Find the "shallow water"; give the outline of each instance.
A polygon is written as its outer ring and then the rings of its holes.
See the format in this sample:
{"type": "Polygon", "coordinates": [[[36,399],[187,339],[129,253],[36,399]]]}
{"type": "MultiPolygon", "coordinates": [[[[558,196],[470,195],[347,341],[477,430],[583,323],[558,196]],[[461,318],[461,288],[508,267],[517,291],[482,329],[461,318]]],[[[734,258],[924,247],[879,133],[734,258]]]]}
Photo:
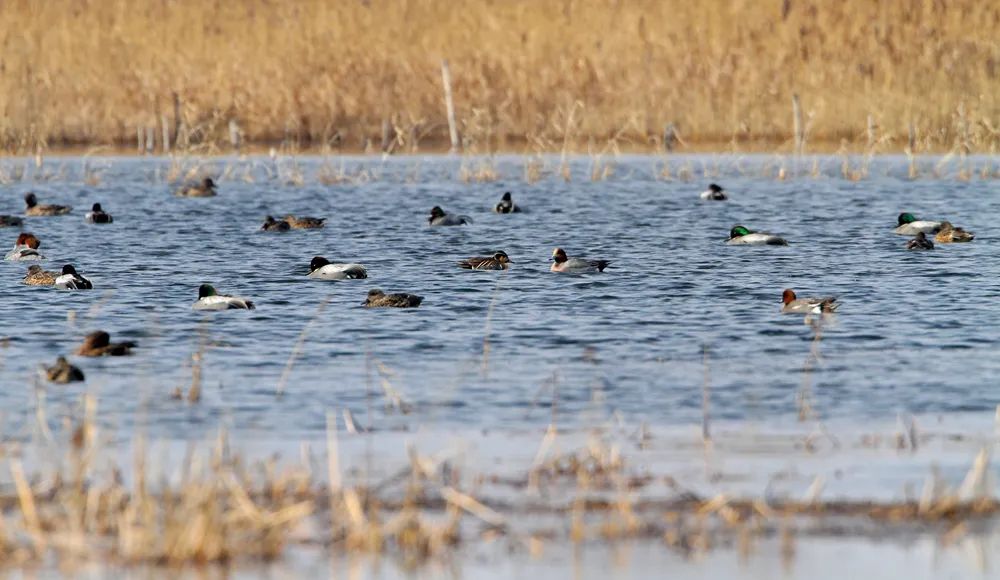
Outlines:
{"type": "MultiPolygon", "coordinates": [[[[573,158],[571,182],[556,175],[558,159],[546,158],[547,177],[527,185],[521,157],[498,158],[499,182],[466,183],[459,179],[461,160],[440,157],[338,158],[334,166],[359,179],[330,186],[317,181],[324,159],[211,159],[204,168],[220,175],[220,196],[209,199],[176,199],[167,180],[171,160],[159,158],[49,159],[40,170],[20,159],[0,163],[5,178],[26,166],[26,174],[4,186],[0,213],[19,214],[25,191],[37,191],[41,202],[74,205],[71,216],[27,219],[26,228],[40,237],[47,270],[72,262],[98,289],[74,293],[20,285],[27,263],[0,262],[0,329],[11,339],[2,356],[0,403],[7,435],[27,432],[34,419],[36,367],[74,349],[85,333],[98,328],[141,345],[134,358],[73,359],[89,377],[86,386],[47,386],[48,404],[72,404],[85,389],[99,394],[100,417],[127,435],[137,422],[156,435],[174,438],[200,435],[221,421],[240,432],[281,439],[316,436],[325,429],[326,411],[347,408],[359,422],[387,429],[431,424],[457,428],[527,428],[548,424],[555,409],[559,422],[584,422],[619,411],[631,420],[674,425],[700,421],[705,347],[709,350],[712,416],[733,421],[793,418],[813,333],[800,316],[779,316],[781,289],[794,287],[801,296],[835,294],[844,302],[835,324],[823,329],[820,363],[811,374],[814,409],[826,418],[885,418],[900,412],[928,414],[992,410],[999,401],[990,385],[1000,367],[1000,330],[994,323],[1000,271],[991,223],[1000,210],[997,180],[956,180],[955,161],[921,160],[923,173],[943,167],[943,176],[909,180],[904,158],[876,158],[869,178],[854,182],[840,178],[840,158],[818,158],[820,176],[812,176],[812,159],[785,181],[774,177],[783,160],[772,157],[696,156],[671,159],[673,176],[692,169],[692,179],[663,180],[659,157],[621,157],[609,181],[591,182],[589,158],[573,158]],[[901,210],[930,219],[948,219],[977,234],[975,242],[910,254],[892,230],[901,210]],[[255,312],[199,313],[190,309],[202,281],[256,301],[255,312]],[[366,264],[371,277],[363,281],[325,282],[304,278],[313,255],[366,264]],[[547,257],[556,245],[575,255],[612,260],[604,274],[573,276],[549,274],[547,257]],[[359,305],[372,287],[422,294],[425,303],[417,310],[366,310],[359,305]],[[264,215],[287,213],[329,217],[326,229],[273,234],[258,231],[264,215]],[[728,247],[722,242],[735,223],[787,236],[790,247],[728,247]],[[191,382],[191,357],[205,340],[203,399],[197,406],[171,400],[170,392],[191,382]],[[516,263],[508,273],[463,271],[454,262],[503,248],[516,263]],[[425,218],[433,204],[475,218],[468,227],[428,228],[425,218]],[[711,181],[722,183],[733,195],[728,203],[701,203],[696,196],[711,181]],[[528,212],[501,217],[488,211],[506,189],[528,212]],[[82,214],[96,201],[116,218],[111,226],[85,226],[82,214]],[[303,329],[313,320],[279,399],[275,390],[303,329]],[[408,416],[386,407],[386,383],[411,407],[408,416]],[[83,183],[84,165],[101,175],[98,186],[83,183]],[[482,364],[485,336],[489,337],[489,358],[482,364]]],[[[13,244],[15,229],[0,230],[0,239],[13,244]]],[[[973,168],[992,162],[973,158],[973,168]]]]}

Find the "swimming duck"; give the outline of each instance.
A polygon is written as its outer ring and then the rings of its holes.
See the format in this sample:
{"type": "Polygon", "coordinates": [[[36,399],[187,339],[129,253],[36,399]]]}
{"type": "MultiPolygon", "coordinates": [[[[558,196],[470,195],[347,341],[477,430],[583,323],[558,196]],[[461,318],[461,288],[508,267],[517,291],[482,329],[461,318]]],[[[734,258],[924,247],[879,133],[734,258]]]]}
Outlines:
{"type": "Polygon", "coordinates": [[[437,206],[432,208],[429,219],[429,226],[455,226],[468,224],[473,222],[470,217],[462,215],[446,214],[441,207],[437,206]]]}
{"type": "Polygon", "coordinates": [[[63,265],[62,274],[55,279],[55,285],[57,288],[71,290],[86,290],[93,289],[93,285],[91,281],[80,275],[72,265],[63,265]]]}
{"type": "Polygon", "coordinates": [[[579,258],[568,258],[566,252],[560,248],[554,248],[552,255],[552,264],[550,268],[550,272],[571,273],[603,272],[610,263],[608,260],[591,260],[579,258]]]}
{"type": "Polygon", "coordinates": [[[712,182],[707,190],[701,193],[699,197],[703,200],[724,201],[728,199],[728,195],[721,186],[720,186],[712,182]]]}
{"type": "Polygon", "coordinates": [[[509,192],[505,192],[502,197],[500,202],[494,207],[494,212],[501,214],[518,213],[522,211],[517,205],[513,203],[511,193],[509,192]]]}
{"type": "Polygon", "coordinates": [[[288,223],[292,229],[314,229],[323,228],[325,225],[326,218],[306,217],[308,216],[298,217],[290,214],[283,217],[284,221],[288,223]]]}
{"type": "Polygon", "coordinates": [[[0,215],[0,227],[19,227],[23,226],[23,220],[19,217],[7,215],[0,215]]]}
{"type": "Polygon", "coordinates": [[[275,220],[272,216],[268,215],[265,219],[265,221],[261,228],[262,230],[271,232],[278,231],[288,231],[292,228],[288,222],[275,220]]]}
{"type": "Polygon", "coordinates": [[[940,225],[940,230],[935,236],[935,240],[939,243],[952,243],[971,242],[975,236],[972,232],[968,232],[962,228],[957,228],[947,221],[942,221],[940,225]]]}
{"type": "Polygon", "coordinates": [[[498,251],[492,256],[488,256],[484,257],[480,256],[474,257],[459,261],[458,264],[462,269],[479,270],[507,270],[512,262],[504,251],[498,251]]]}
{"type": "Polygon", "coordinates": [[[58,384],[66,384],[72,382],[80,382],[86,380],[83,372],[77,367],[70,364],[64,356],[58,357],[54,366],[45,368],[46,377],[50,382],[58,384]]]}
{"type": "Polygon", "coordinates": [[[763,232],[754,232],[741,225],[737,225],[732,228],[729,238],[726,243],[730,245],[770,245],[787,246],[788,242],[779,236],[763,232]]]}
{"type": "Polygon", "coordinates": [[[5,260],[10,261],[32,261],[44,259],[44,256],[37,251],[40,246],[40,241],[37,237],[30,233],[21,233],[17,239],[13,248],[5,255],[5,260]]]}
{"type": "Polygon", "coordinates": [[[72,208],[68,206],[54,205],[39,205],[35,194],[30,192],[25,195],[26,209],[25,214],[29,216],[53,216],[64,215],[70,213],[72,208]]]}
{"type": "Polygon", "coordinates": [[[74,354],[87,357],[114,356],[126,356],[131,354],[131,349],[136,347],[135,343],[130,341],[118,343],[111,343],[109,333],[102,331],[96,331],[87,335],[82,344],[74,354]]]}
{"type": "Polygon", "coordinates": [[[941,222],[918,220],[912,213],[901,213],[898,217],[898,224],[894,231],[895,234],[902,235],[915,235],[922,232],[926,234],[937,234],[941,227],[941,222]]]}
{"type": "Polygon", "coordinates": [[[421,304],[423,297],[405,293],[385,294],[381,289],[373,289],[368,292],[366,300],[362,305],[369,308],[387,307],[402,308],[412,308],[417,307],[421,304]]]}
{"type": "Polygon", "coordinates": [[[782,304],[781,313],[809,314],[832,313],[840,306],[836,301],[836,297],[810,298],[798,298],[793,290],[789,289],[784,289],[782,297],[782,304]]]}
{"type": "Polygon", "coordinates": [[[85,219],[87,223],[100,224],[108,224],[113,223],[113,217],[105,212],[103,210],[100,203],[93,203],[92,210],[85,215],[85,219]]]}
{"type": "Polygon", "coordinates": [[[907,242],[906,247],[909,250],[929,250],[934,248],[933,242],[929,239],[923,231],[917,233],[914,238],[907,242]]]}
{"type": "Polygon", "coordinates": [[[59,274],[54,272],[43,270],[41,266],[37,265],[31,265],[22,281],[22,283],[26,285],[49,286],[54,285],[59,274]]]}
{"type": "Polygon", "coordinates": [[[367,278],[367,271],[363,265],[354,263],[332,263],[324,257],[320,256],[315,256],[311,262],[308,277],[316,279],[329,280],[358,279],[363,279],[367,278]]]}
{"type": "Polygon", "coordinates": [[[199,289],[199,300],[192,305],[193,310],[214,310],[241,309],[252,310],[256,308],[252,301],[237,297],[218,294],[213,286],[206,284],[202,284],[199,289]]]}
{"type": "Polygon", "coordinates": [[[205,177],[200,184],[188,184],[183,186],[175,192],[175,195],[183,197],[210,197],[217,196],[216,185],[211,177],[205,177]]]}

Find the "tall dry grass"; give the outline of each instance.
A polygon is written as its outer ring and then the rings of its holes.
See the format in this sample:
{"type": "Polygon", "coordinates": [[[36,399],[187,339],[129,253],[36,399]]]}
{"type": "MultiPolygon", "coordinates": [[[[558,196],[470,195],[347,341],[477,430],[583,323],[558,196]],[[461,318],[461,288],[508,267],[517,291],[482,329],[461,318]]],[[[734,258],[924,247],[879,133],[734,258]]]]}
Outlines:
{"type": "Polygon", "coordinates": [[[229,146],[229,142],[402,150],[447,142],[440,63],[449,59],[459,127],[465,149],[481,152],[514,147],[558,151],[568,140],[577,149],[615,135],[637,148],[657,146],[667,124],[674,122],[676,142],[687,147],[793,148],[792,97],[800,95],[806,146],[865,148],[874,138],[888,150],[903,151],[913,130],[917,150],[993,150],[1000,142],[1000,4],[975,0],[912,0],[896,2],[802,0],[606,1],[467,0],[211,1],[12,0],[1,4],[0,144],[9,151],[30,151],[76,144],[134,146],[139,135],[160,151],[164,133],[182,145],[229,146]]]}

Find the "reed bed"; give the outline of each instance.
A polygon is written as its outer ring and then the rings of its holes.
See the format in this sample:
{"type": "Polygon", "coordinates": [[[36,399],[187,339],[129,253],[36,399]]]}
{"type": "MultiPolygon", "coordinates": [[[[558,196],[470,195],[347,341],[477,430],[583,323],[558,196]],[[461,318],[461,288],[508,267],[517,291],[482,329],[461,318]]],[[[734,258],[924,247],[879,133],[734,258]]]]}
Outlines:
{"type": "MultiPolygon", "coordinates": [[[[479,154],[500,150],[600,152],[611,139],[626,149],[810,151],[995,151],[1000,140],[1000,51],[995,32],[1000,21],[1000,4],[971,0],[890,2],[801,0],[611,1],[371,0],[294,2],[177,0],[128,2],[55,0],[43,3],[16,0],[0,4],[0,37],[4,49],[0,87],[0,147],[9,152],[32,153],[74,146],[107,145],[142,152],[186,151],[204,153],[258,146],[394,152],[446,146],[454,138],[460,150],[479,154]],[[450,129],[443,76],[453,100],[454,132],[450,129]]],[[[470,181],[490,174],[483,168],[469,167],[470,181]]]]}

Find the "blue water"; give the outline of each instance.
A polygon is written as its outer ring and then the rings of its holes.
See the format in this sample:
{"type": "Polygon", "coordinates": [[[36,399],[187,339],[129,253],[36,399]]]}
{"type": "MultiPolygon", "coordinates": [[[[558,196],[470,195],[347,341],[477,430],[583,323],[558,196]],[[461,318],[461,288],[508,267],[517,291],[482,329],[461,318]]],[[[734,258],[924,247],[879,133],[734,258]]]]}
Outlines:
{"type": "MultiPolygon", "coordinates": [[[[526,184],[522,157],[497,158],[498,181],[471,184],[460,179],[462,159],[438,157],[253,159],[210,158],[201,169],[219,177],[220,196],[205,200],[171,196],[169,158],[48,159],[40,169],[22,159],[0,163],[10,183],[3,185],[0,213],[21,214],[23,193],[34,190],[42,202],[74,205],[70,216],[28,219],[25,228],[40,237],[47,270],[69,262],[95,282],[96,291],[75,293],[20,285],[28,263],[0,262],[0,335],[11,339],[0,352],[4,433],[30,433],[40,391],[54,421],[86,391],[97,394],[101,418],[127,433],[137,428],[170,437],[200,436],[219,422],[241,432],[276,438],[312,436],[324,431],[327,411],[349,409],[360,424],[383,429],[427,425],[501,429],[589,421],[619,411],[631,420],[674,425],[700,421],[705,348],[709,353],[713,416],[735,420],[793,418],[813,333],[800,316],[779,316],[781,290],[792,287],[802,296],[835,294],[844,302],[836,322],[823,329],[820,363],[812,371],[813,408],[823,417],[887,417],[899,412],[942,413],[993,409],[1000,400],[992,381],[1000,369],[1000,330],[995,323],[1000,269],[993,223],[1000,211],[996,179],[957,179],[957,161],[921,160],[922,179],[909,180],[904,158],[876,158],[869,177],[855,182],[840,177],[840,158],[819,158],[817,176],[809,159],[795,174],[792,162],[769,157],[693,156],[670,159],[672,180],[661,177],[663,158],[621,157],[608,181],[590,181],[590,158],[573,158],[570,182],[557,175],[558,158],[547,158],[544,179],[526,184]],[[140,344],[133,358],[70,359],[88,375],[85,385],[50,386],[38,379],[37,367],[71,351],[94,328],[140,344]],[[976,233],[976,241],[912,254],[892,231],[900,211],[952,222],[976,233]],[[190,309],[201,282],[256,301],[258,311],[202,313],[190,309]],[[324,283],[305,278],[312,256],[366,264],[369,280],[324,283]],[[552,275],[547,258],[557,245],[573,256],[609,259],[613,263],[603,275],[552,275]],[[360,303],[372,287],[422,294],[425,303],[416,310],[365,310],[360,303]],[[323,231],[259,232],[264,215],[288,213],[330,218],[323,231]],[[789,247],[731,247],[722,243],[735,223],[786,236],[789,247]],[[504,249],[516,263],[507,273],[461,271],[456,260],[504,249]],[[191,384],[191,357],[205,342],[202,401],[192,405],[169,397],[176,387],[191,384]],[[468,227],[428,228],[425,217],[434,204],[475,218],[468,227]],[[488,211],[507,189],[527,213],[497,216],[488,211]],[[733,196],[727,203],[699,202],[698,195],[710,181],[721,183],[733,196]],[[85,225],[82,216],[97,201],[116,219],[110,227],[85,225]],[[280,398],[274,391],[304,328],[313,320],[280,398]],[[326,186],[317,178],[330,163],[356,179],[326,186]],[[406,412],[387,404],[383,382],[402,398],[406,412]],[[84,183],[84,166],[99,174],[98,184],[84,183]],[[783,181],[774,178],[781,162],[792,172],[783,181]],[[489,357],[483,365],[484,337],[488,336],[489,357]]],[[[0,229],[0,242],[12,245],[17,231],[0,229]]],[[[992,161],[980,157],[969,162],[975,169],[992,161]]]]}

